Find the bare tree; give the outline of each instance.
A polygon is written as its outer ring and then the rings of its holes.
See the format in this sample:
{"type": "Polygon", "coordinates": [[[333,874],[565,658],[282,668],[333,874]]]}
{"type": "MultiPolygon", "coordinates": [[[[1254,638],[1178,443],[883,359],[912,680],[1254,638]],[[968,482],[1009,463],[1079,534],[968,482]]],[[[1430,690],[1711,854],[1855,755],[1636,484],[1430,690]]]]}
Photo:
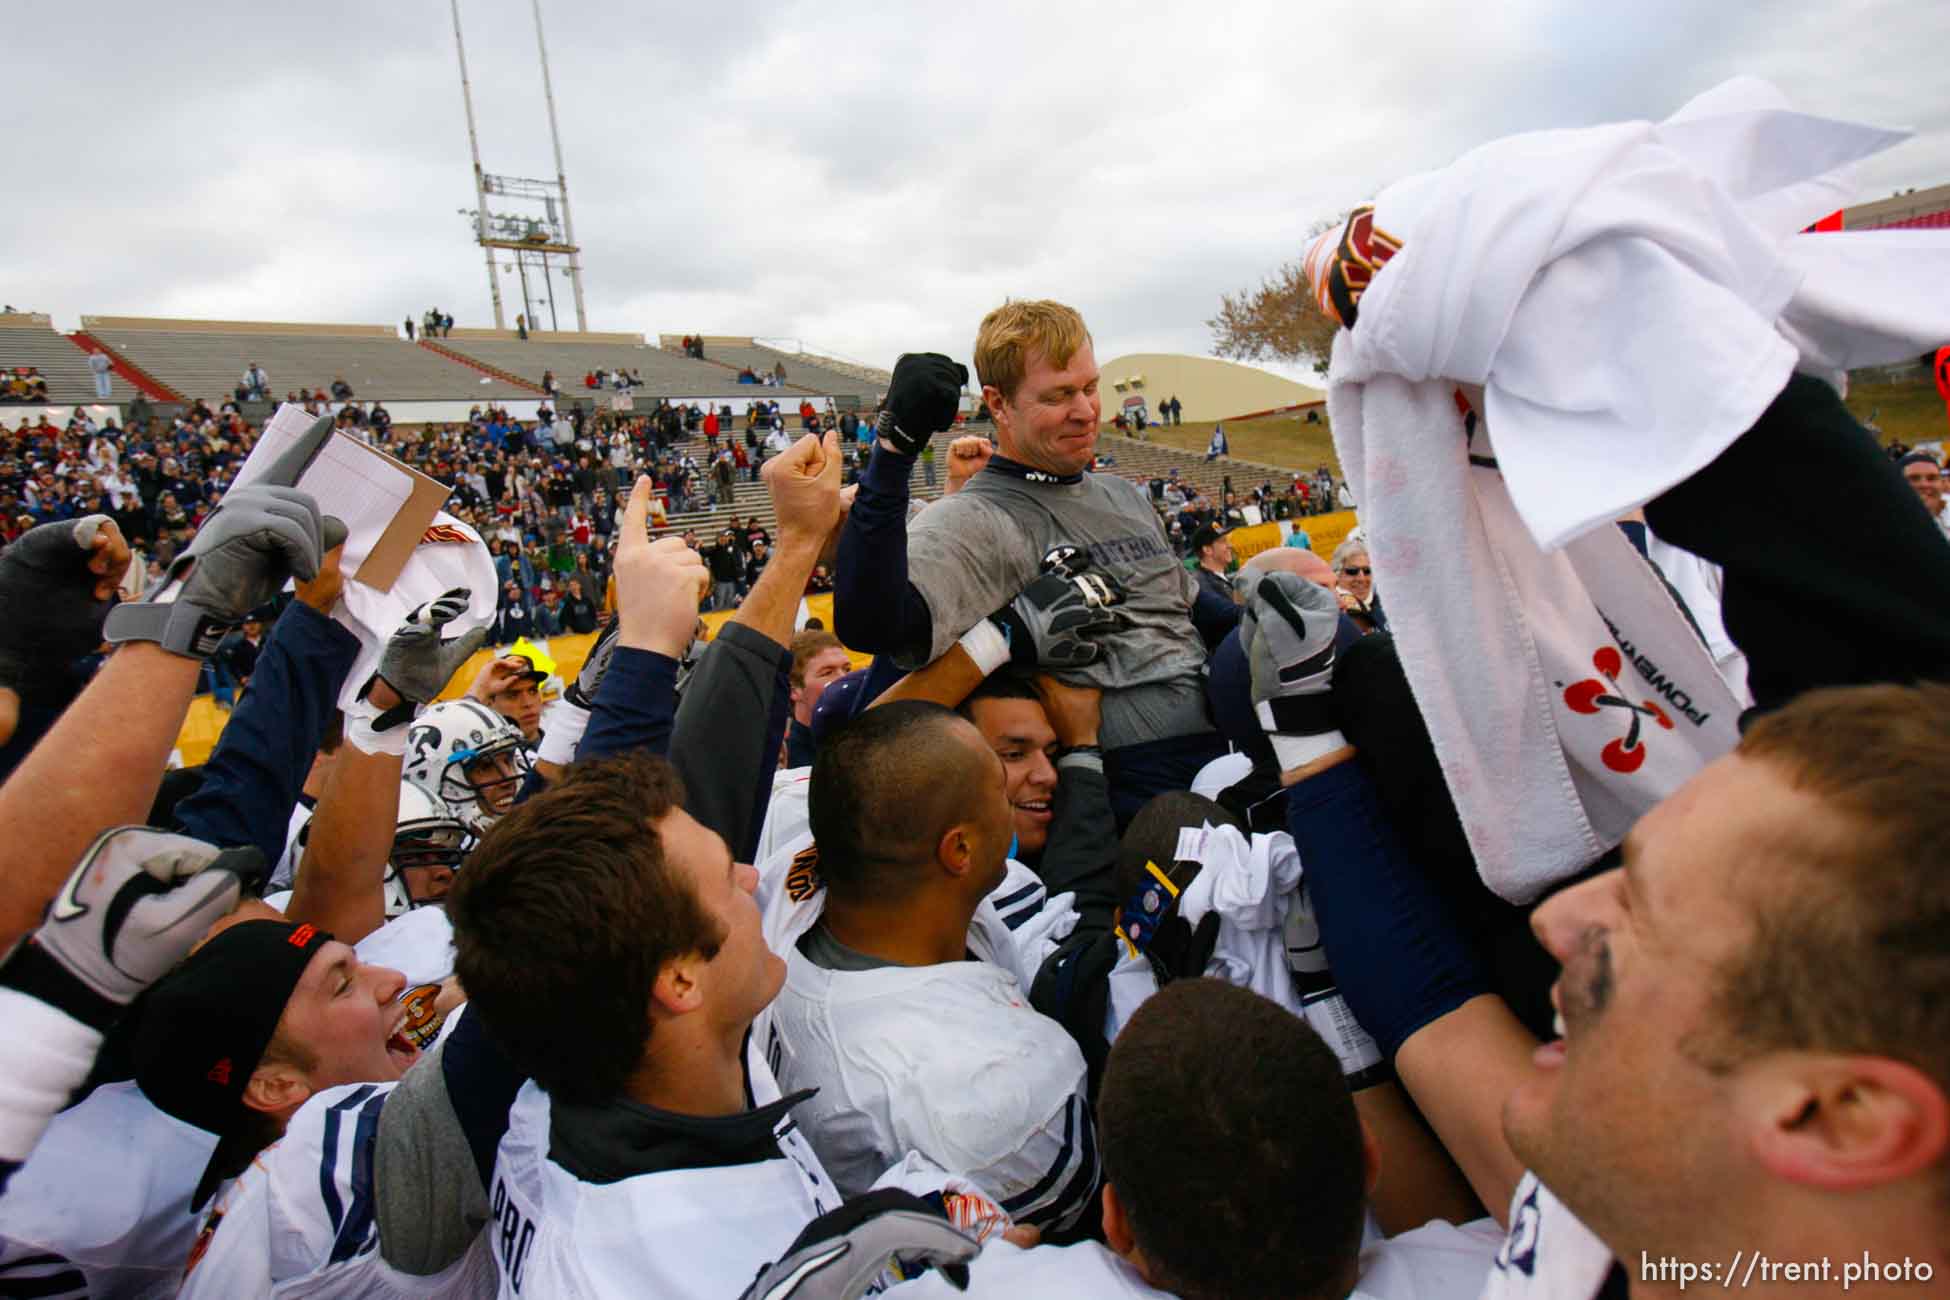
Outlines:
{"type": "MultiPolygon", "coordinates": [[[[1325,374],[1338,324],[1317,305],[1312,285],[1298,259],[1282,264],[1257,287],[1222,296],[1218,314],[1206,322],[1213,333],[1213,351],[1216,356],[1243,361],[1273,360],[1310,363],[1317,373],[1325,374]]],[[[1307,245],[1320,233],[1343,224],[1346,213],[1334,219],[1317,223],[1302,243],[1307,245]]]]}

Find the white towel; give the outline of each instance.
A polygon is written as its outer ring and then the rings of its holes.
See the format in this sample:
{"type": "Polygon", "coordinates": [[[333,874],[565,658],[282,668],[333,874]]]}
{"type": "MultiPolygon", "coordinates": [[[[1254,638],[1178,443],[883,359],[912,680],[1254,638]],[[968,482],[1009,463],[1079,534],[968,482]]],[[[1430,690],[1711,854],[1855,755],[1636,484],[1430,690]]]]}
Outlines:
{"type": "Polygon", "coordinates": [[[437,513],[391,589],[385,592],[348,580],[333,617],[360,639],[361,651],[343,685],[338,703],[349,708],[375,670],[386,643],[413,609],[440,597],[448,590],[462,586],[472,592],[467,610],[441,630],[444,640],[492,623],[497,609],[499,585],[489,549],[472,527],[443,511],[437,513]]]}
{"type": "Polygon", "coordinates": [[[1335,435],[1344,467],[1368,502],[1363,522],[1402,662],[1482,876],[1493,891],[1524,903],[1620,841],[1635,819],[1735,742],[1738,705],[1656,575],[1616,528],[1599,529],[1547,554],[1526,533],[1497,471],[1471,464],[1461,418],[1446,386],[1385,376],[1329,389],[1335,435]],[[1401,458],[1413,438],[1412,464],[1401,458]]]}
{"type": "Polygon", "coordinates": [[[1375,200],[1374,225],[1402,243],[1360,298],[1358,328],[1336,338],[1328,401],[1345,476],[1365,507],[1362,520],[1403,662],[1484,880],[1503,897],[1526,902],[1617,843],[1635,819],[1735,741],[1737,702],[1664,588],[1610,522],[1705,466],[1756,420],[1797,367],[1821,373],[1913,355],[1950,334],[1950,238],[1930,232],[1794,235],[1848,196],[1839,168],[1899,141],[1903,134],[1795,114],[1772,86],[1741,78],[1696,99],[1668,121],[1536,133],[1487,144],[1446,169],[1392,185],[1375,200]],[[1481,385],[1488,419],[1470,448],[1452,395],[1458,384],[1481,385]]]}

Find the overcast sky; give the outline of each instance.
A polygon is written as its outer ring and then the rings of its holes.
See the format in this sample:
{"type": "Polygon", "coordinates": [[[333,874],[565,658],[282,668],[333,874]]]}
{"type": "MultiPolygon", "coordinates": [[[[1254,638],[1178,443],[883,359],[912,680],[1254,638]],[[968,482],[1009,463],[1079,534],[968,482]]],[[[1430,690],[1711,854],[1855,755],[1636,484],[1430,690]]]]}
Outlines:
{"type": "MultiPolygon", "coordinates": [[[[713,0],[691,5],[542,0],[592,329],[759,334],[886,366],[901,350],[940,349],[966,360],[980,315],[1008,296],[1057,296],[1083,310],[1103,358],[1134,350],[1207,352],[1216,300],[1294,255],[1308,224],[1486,140],[1520,130],[1659,116],[1737,72],[1773,79],[1805,110],[1916,130],[1916,138],[1865,165],[1862,198],[1950,181],[1950,5],[1925,0],[1538,2],[1343,7],[1262,2],[885,4],[713,0]]],[[[447,0],[335,0],[315,5],[94,0],[86,5],[22,4],[10,23],[8,203],[0,206],[0,298],[72,328],[85,313],[384,323],[438,303],[464,325],[492,324],[482,259],[460,210],[474,198],[447,0]]],[[[529,177],[553,174],[528,0],[461,0],[485,168],[529,177]]]]}

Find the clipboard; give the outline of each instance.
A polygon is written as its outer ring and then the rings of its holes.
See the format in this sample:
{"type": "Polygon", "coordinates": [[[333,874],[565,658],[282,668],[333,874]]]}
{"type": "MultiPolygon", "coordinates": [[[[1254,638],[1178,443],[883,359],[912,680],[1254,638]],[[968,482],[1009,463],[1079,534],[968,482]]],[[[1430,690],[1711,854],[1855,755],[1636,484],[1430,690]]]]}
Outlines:
{"type": "MultiPolygon", "coordinates": [[[[348,528],[342,567],[349,578],[377,591],[390,592],[452,488],[352,436],[336,431],[316,451],[296,481],[299,488],[314,495],[322,514],[339,517],[348,528]]],[[[281,452],[312,427],[314,418],[295,405],[285,404],[274,413],[231,487],[245,486],[264,473],[281,452]]]]}

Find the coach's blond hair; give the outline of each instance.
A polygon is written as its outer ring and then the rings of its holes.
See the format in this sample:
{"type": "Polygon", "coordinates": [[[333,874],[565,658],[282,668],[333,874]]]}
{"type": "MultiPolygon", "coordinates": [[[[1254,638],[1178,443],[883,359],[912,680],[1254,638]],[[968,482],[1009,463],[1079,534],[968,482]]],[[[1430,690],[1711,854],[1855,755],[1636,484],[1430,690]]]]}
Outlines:
{"type": "Polygon", "coordinates": [[[1050,300],[1010,301],[988,313],[980,325],[974,351],[975,365],[980,384],[996,388],[1005,400],[1012,401],[1025,376],[1031,349],[1040,351],[1057,369],[1065,368],[1079,349],[1093,342],[1080,314],[1072,307],[1050,300]]]}

